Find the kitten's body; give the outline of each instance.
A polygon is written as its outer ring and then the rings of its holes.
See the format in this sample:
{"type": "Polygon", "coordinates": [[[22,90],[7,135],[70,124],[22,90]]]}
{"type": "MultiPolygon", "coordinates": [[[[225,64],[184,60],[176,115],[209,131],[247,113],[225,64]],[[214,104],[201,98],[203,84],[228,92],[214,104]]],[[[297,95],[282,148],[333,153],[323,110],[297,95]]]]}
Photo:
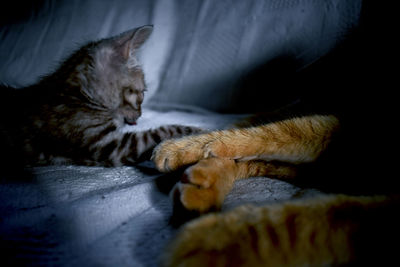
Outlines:
{"type": "Polygon", "coordinates": [[[147,131],[122,133],[121,129],[125,124],[134,125],[141,114],[141,106],[146,88],[143,73],[136,59],[137,49],[145,42],[152,30],[152,26],[145,26],[123,33],[118,36],[85,45],[66,60],[55,73],[43,78],[35,85],[25,88],[17,89],[2,87],[1,92],[0,132],[2,149],[2,165],[16,170],[14,165],[30,165],[56,163],[73,163],[78,164],[115,166],[134,163],[163,139],[175,136],[181,136],[198,130],[193,128],[173,125],[147,131]]]}
{"type": "Polygon", "coordinates": [[[343,192],[347,195],[339,194],[289,201],[258,207],[243,206],[223,214],[209,214],[185,225],[167,249],[162,262],[167,266],[328,266],[347,265],[368,266],[390,265],[398,261],[397,256],[400,220],[397,215],[400,205],[396,166],[398,161],[393,156],[398,137],[392,135],[397,119],[391,111],[391,100],[386,89],[390,67],[381,53],[387,48],[383,38],[375,41],[376,36],[381,36],[381,28],[376,26],[376,20],[368,21],[363,17],[363,27],[356,33],[357,41],[339,48],[337,53],[331,55],[300,72],[298,76],[287,76],[288,83],[272,84],[271,90],[278,90],[282,87],[295,85],[309,97],[304,103],[308,110],[300,115],[293,113],[282,120],[249,128],[218,131],[164,142],[155,149],[153,159],[158,169],[162,171],[174,170],[193,163],[185,172],[181,181],[176,185],[172,194],[176,205],[187,210],[201,214],[219,207],[237,179],[258,176],[276,177],[310,186],[320,186],[326,192],[343,192]],[[383,50],[377,43],[385,45],[383,50]],[[365,31],[371,28],[378,31],[365,31]]]}

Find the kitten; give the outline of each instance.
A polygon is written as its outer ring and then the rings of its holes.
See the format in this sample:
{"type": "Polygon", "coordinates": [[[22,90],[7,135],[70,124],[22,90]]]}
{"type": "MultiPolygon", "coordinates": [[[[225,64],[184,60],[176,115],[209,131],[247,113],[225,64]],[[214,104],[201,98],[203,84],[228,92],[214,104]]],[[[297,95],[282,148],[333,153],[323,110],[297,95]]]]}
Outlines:
{"type": "Polygon", "coordinates": [[[1,161],[3,165],[15,167],[16,162],[27,165],[58,163],[69,163],[91,165],[116,166],[132,164],[145,155],[158,143],[164,139],[198,132],[197,128],[175,125],[163,126],[156,129],[139,132],[121,132],[121,128],[127,125],[135,125],[137,120],[141,115],[141,107],[146,89],[143,72],[136,58],[136,52],[152,33],[152,26],[144,26],[123,33],[114,37],[86,44],[73,54],[52,74],[43,78],[37,83],[29,87],[18,89],[1,87],[0,135],[2,151],[1,161]]]}

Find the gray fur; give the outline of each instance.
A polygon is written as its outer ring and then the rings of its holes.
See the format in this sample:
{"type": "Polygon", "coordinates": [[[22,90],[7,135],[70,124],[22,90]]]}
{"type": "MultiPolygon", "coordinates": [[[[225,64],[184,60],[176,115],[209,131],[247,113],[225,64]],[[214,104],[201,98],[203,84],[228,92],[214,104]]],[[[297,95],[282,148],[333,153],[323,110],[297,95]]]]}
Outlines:
{"type": "Polygon", "coordinates": [[[194,128],[176,125],[167,126],[145,132],[131,133],[123,133],[119,130],[126,124],[134,125],[141,114],[141,107],[146,89],[143,72],[135,56],[138,48],[146,41],[152,31],[152,26],[144,26],[123,33],[115,37],[89,43],[74,53],[52,74],[43,78],[36,84],[26,88],[16,89],[1,86],[1,105],[0,144],[3,150],[1,161],[4,165],[14,164],[29,165],[56,163],[69,163],[91,165],[117,166],[124,164],[132,164],[145,155],[161,140],[198,131],[194,128]],[[165,130],[169,128],[181,130],[165,130]]]}

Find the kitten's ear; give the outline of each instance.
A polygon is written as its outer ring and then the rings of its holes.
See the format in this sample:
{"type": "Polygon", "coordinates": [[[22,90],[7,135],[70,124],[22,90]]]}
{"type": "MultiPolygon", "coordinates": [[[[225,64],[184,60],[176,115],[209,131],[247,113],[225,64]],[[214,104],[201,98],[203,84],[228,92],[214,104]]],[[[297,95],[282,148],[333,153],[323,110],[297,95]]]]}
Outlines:
{"type": "Polygon", "coordinates": [[[113,38],[115,42],[115,48],[124,59],[128,60],[134,53],[149,37],[153,30],[153,25],[147,25],[123,33],[113,38]]]}

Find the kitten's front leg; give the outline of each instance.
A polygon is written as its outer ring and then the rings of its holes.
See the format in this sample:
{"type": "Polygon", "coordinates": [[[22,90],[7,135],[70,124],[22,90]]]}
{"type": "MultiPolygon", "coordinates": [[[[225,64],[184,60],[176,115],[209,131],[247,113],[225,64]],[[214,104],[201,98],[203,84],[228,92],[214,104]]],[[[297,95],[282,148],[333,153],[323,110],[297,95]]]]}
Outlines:
{"type": "Polygon", "coordinates": [[[141,139],[142,143],[138,143],[137,152],[138,158],[142,158],[144,154],[150,157],[152,152],[156,145],[163,141],[174,138],[178,138],[183,136],[187,136],[198,133],[202,132],[203,130],[199,128],[190,126],[174,125],[166,125],[158,128],[143,132],[137,134],[137,139],[141,139]],[[141,133],[141,138],[139,137],[141,133]]]}
{"type": "Polygon", "coordinates": [[[140,132],[128,132],[121,135],[119,132],[112,132],[107,134],[102,138],[97,138],[99,141],[93,145],[92,150],[95,154],[95,160],[106,165],[116,166],[125,165],[131,165],[139,161],[147,159],[150,157],[151,153],[155,146],[164,140],[172,138],[183,137],[181,136],[197,133],[202,131],[201,129],[194,127],[178,125],[166,125],[158,128],[140,132]]]}

